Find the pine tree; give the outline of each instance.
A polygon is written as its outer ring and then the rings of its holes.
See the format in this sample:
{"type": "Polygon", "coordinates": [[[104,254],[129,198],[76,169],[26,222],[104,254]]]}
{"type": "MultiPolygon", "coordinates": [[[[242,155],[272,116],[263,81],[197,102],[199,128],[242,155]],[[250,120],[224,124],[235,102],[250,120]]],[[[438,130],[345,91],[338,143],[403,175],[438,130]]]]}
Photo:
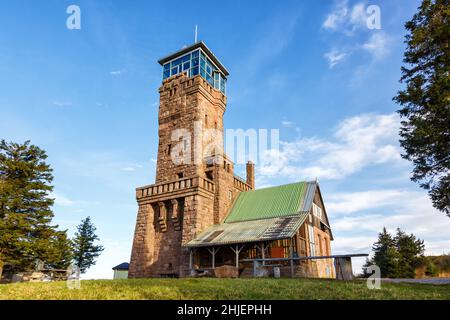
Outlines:
{"type": "Polygon", "coordinates": [[[49,238],[53,236],[56,226],[51,225],[53,214],[51,207],[55,201],[48,197],[53,188],[51,184],[53,179],[52,170],[45,161],[47,157],[44,151],[33,145],[28,141],[23,144],[7,143],[1,139],[0,146],[0,260],[11,265],[17,270],[27,270],[32,268],[36,260],[45,256],[50,248],[49,238]]]}
{"type": "Polygon", "coordinates": [[[398,271],[399,255],[395,245],[395,242],[391,235],[387,231],[384,227],[382,233],[380,233],[378,237],[378,241],[374,243],[372,249],[374,252],[373,263],[377,265],[380,269],[381,273],[381,277],[394,278],[398,276],[398,271]]]}
{"type": "Polygon", "coordinates": [[[44,260],[47,268],[60,269],[68,269],[72,262],[73,258],[73,245],[72,241],[68,238],[67,234],[67,230],[56,232],[50,240],[51,244],[51,249],[48,253],[44,260]]]}
{"type": "Polygon", "coordinates": [[[96,263],[95,259],[99,256],[104,249],[103,246],[98,245],[94,245],[94,242],[100,238],[95,234],[96,228],[92,223],[90,217],[85,218],[77,228],[77,232],[73,241],[74,245],[74,261],[75,265],[79,267],[81,273],[85,273],[90,267],[96,263]]]}
{"type": "Polygon", "coordinates": [[[423,0],[418,12],[414,16],[405,26],[409,33],[406,37],[407,50],[404,55],[405,66],[402,67],[402,76],[400,81],[406,83],[406,89],[400,91],[394,99],[402,108],[398,111],[402,118],[400,133],[400,142],[405,151],[402,157],[412,162],[414,166],[411,179],[427,190],[435,208],[445,213],[450,217],[450,106],[450,49],[449,45],[450,25],[450,0],[423,0]]]}
{"type": "Polygon", "coordinates": [[[405,233],[399,228],[397,228],[397,233],[395,239],[394,238],[399,257],[398,267],[399,273],[398,277],[407,278],[415,278],[415,270],[421,263],[425,248],[422,240],[416,238],[413,234],[409,235],[405,233]]]}

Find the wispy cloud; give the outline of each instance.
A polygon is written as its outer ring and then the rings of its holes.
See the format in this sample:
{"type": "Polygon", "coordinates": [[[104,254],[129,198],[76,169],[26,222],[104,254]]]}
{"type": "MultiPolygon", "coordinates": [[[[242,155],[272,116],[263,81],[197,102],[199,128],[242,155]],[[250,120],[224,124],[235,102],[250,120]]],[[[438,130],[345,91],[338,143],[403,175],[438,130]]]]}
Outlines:
{"type": "Polygon", "coordinates": [[[290,128],[295,126],[295,123],[291,121],[282,121],[282,126],[290,128]]]}
{"type": "Polygon", "coordinates": [[[53,101],[52,104],[58,107],[67,107],[72,105],[72,103],[71,102],[63,101],[53,101]]]}
{"type": "Polygon", "coordinates": [[[119,70],[115,70],[108,72],[111,74],[109,75],[116,76],[120,75],[126,72],[126,70],[125,69],[121,69],[119,70]]]}
{"type": "Polygon", "coordinates": [[[328,179],[341,179],[361,170],[365,167],[400,160],[400,151],[397,145],[397,135],[399,124],[399,120],[396,114],[379,115],[375,114],[364,114],[346,119],[339,123],[330,141],[315,137],[306,137],[297,139],[293,141],[280,141],[280,150],[269,150],[263,155],[258,174],[269,177],[277,176],[282,177],[315,178],[328,179]]]}
{"type": "Polygon", "coordinates": [[[137,164],[133,164],[122,168],[121,170],[124,171],[132,172],[137,170],[138,169],[142,168],[144,166],[137,164]]]}
{"type": "Polygon", "coordinates": [[[64,206],[69,207],[67,206],[72,206],[76,204],[76,202],[72,200],[67,197],[55,192],[53,192],[48,196],[51,198],[55,199],[55,205],[64,206]]]}
{"type": "Polygon", "coordinates": [[[332,12],[328,14],[322,25],[322,27],[326,29],[337,30],[344,22],[349,12],[348,5],[348,1],[343,0],[345,1],[340,1],[336,2],[335,7],[334,7],[332,12]]]}
{"type": "Polygon", "coordinates": [[[336,49],[332,49],[332,50],[324,54],[324,57],[328,60],[329,68],[333,68],[333,67],[341,62],[347,57],[347,53],[343,52],[340,52],[336,49]]]}
{"type": "Polygon", "coordinates": [[[389,47],[390,39],[385,33],[381,32],[376,32],[378,33],[373,33],[367,42],[362,45],[362,48],[370,53],[374,58],[375,59],[380,59],[384,57],[389,51],[389,47]]]}
{"type": "Polygon", "coordinates": [[[364,3],[357,3],[351,8],[347,0],[339,0],[341,1],[336,1],[333,9],[326,17],[322,25],[322,29],[330,30],[336,32],[341,32],[348,36],[353,36],[356,30],[365,27],[367,15],[366,17],[365,7],[364,3]]]}

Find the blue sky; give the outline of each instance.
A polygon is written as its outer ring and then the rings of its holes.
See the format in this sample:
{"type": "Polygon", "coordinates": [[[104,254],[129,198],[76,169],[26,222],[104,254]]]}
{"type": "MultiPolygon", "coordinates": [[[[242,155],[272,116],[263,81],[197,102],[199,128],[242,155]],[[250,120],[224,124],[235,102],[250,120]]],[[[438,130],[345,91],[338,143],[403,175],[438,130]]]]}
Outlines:
{"type": "MultiPolygon", "coordinates": [[[[157,136],[158,90],[162,77],[158,59],[194,42],[194,26],[198,25],[199,39],[205,41],[230,72],[227,95],[228,105],[224,120],[226,128],[280,129],[279,162],[257,166],[257,187],[281,184],[306,179],[319,179],[335,238],[332,246],[335,253],[367,252],[383,226],[391,230],[400,227],[424,239],[428,254],[450,252],[450,220],[433,209],[425,193],[409,180],[410,164],[401,159],[397,133],[399,122],[392,99],[401,86],[398,82],[403,51],[404,24],[415,12],[420,1],[221,1],[166,2],[148,1],[48,1],[3,1],[0,11],[0,137],[12,141],[30,140],[47,151],[54,172],[55,222],[73,234],[76,225],[87,215],[91,215],[106,249],[96,265],[86,274],[87,278],[110,278],[112,266],[129,260],[136,216],[135,187],[154,183],[157,136]],[[367,29],[365,11],[368,5],[378,5],[381,10],[381,30],[367,29]],[[81,8],[81,30],[66,29],[67,8],[72,3],[81,8]]],[[[237,165],[237,174],[243,175],[243,168],[237,165]]]]}

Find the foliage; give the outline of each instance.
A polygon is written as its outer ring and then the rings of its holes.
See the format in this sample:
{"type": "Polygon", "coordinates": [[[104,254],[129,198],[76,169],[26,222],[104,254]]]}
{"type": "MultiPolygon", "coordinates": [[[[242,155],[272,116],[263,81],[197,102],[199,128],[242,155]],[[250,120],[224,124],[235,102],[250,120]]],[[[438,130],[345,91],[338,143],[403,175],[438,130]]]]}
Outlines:
{"type": "Polygon", "coordinates": [[[383,228],[383,231],[379,234],[377,242],[375,242],[372,248],[374,255],[372,259],[366,261],[365,267],[375,264],[380,267],[381,277],[390,278],[415,278],[415,269],[424,263],[423,256],[425,248],[423,240],[417,239],[413,234],[409,235],[405,234],[399,227],[395,237],[387,232],[386,228],[383,228]]]}
{"type": "Polygon", "coordinates": [[[73,240],[74,248],[74,264],[80,268],[81,273],[85,273],[92,265],[95,265],[95,260],[101,253],[105,249],[99,245],[94,245],[95,241],[99,239],[95,233],[96,229],[92,223],[90,217],[85,218],[77,228],[77,232],[73,240]]]}
{"type": "Polygon", "coordinates": [[[44,261],[47,267],[65,269],[70,264],[72,257],[71,243],[67,236],[67,231],[58,231],[56,225],[52,225],[53,212],[51,208],[55,201],[49,196],[53,189],[52,183],[53,179],[52,170],[46,162],[47,156],[45,151],[27,141],[23,144],[11,143],[1,140],[0,145],[0,263],[9,265],[15,271],[27,271],[35,268],[37,260],[44,261]]]}
{"type": "Polygon", "coordinates": [[[435,208],[450,216],[450,102],[450,49],[449,45],[450,25],[450,0],[424,0],[416,13],[405,25],[408,32],[406,39],[407,48],[404,57],[401,81],[406,83],[406,88],[400,91],[394,99],[402,108],[398,111],[402,118],[400,133],[400,142],[405,151],[402,156],[413,163],[414,167],[411,179],[427,190],[435,208]]]}
{"type": "Polygon", "coordinates": [[[393,278],[398,277],[398,272],[399,270],[398,265],[399,257],[395,242],[391,235],[387,231],[384,227],[382,233],[379,234],[378,241],[374,243],[372,249],[374,253],[372,264],[375,264],[380,267],[382,277],[393,278]]]}
{"type": "Polygon", "coordinates": [[[0,257],[4,262],[13,265],[16,269],[24,270],[32,268],[37,259],[43,260],[49,253],[51,249],[51,239],[55,234],[55,226],[50,225],[53,215],[51,208],[54,200],[48,197],[53,188],[51,184],[53,179],[52,170],[45,161],[47,157],[44,151],[33,145],[28,141],[23,144],[6,143],[3,139],[0,143],[0,257]]]}
{"type": "Polygon", "coordinates": [[[45,260],[46,266],[47,268],[60,269],[68,269],[73,259],[73,245],[72,241],[68,238],[67,234],[67,230],[56,232],[54,236],[50,240],[52,244],[52,250],[48,253],[50,253],[45,260]]]}
{"type": "Polygon", "coordinates": [[[421,261],[421,257],[423,256],[425,248],[423,240],[417,239],[413,234],[409,235],[405,234],[401,229],[397,228],[397,233],[395,239],[396,248],[398,252],[399,256],[398,265],[398,272],[401,277],[406,278],[415,278],[415,270],[419,265],[421,261]]]}

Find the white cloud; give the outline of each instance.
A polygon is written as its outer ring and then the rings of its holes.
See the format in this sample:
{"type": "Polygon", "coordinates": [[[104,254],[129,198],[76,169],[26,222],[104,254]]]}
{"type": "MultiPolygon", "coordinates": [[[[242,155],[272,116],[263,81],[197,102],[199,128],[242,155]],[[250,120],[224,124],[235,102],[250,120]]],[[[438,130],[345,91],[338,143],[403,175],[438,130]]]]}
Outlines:
{"type": "Polygon", "coordinates": [[[389,51],[390,38],[384,33],[382,32],[376,32],[378,33],[373,33],[369,40],[365,43],[362,46],[363,49],[367,51],[376,59],[380,59],[387,55],[389,51]]]}
{"type": "Polygon", "coordinates": [[[359,3],[355,5],[354,5],[351,11],[350,16],[350,21],[353,25],[362,26],[366,26],[367,22],[366,8],[364,3],[359,3]]]}
{"type": "Polygon", "coordinates": [[[349,11],[348,6],[348,1],[344,0],[336,3],[335,7],[331,13],[327,15],[326,19],[325,20],[322,25],[322,27],[326,29],[337,30],[344,22],[347,16],[349,11]]]}
{"type": "Polygon", "coordinates": [[[53,192],[48,196],[51,198],[55,199],[55,204],[61,206],[71,206],[75,205],[76,202],[60,194],[53,192]]]}
{"type": "Polygon", "coordinates": [[[58,107],[67,107],[72,105],[72,103],[70,102],[64,101],[66,102],[60,101],[53,101],[52,104],[58,107]]]}
{"type": "MultiPolygon", "coordinates": [[[[386,190],[373,190],[343,193],[328,194],[326,206],[335,240],[332,245],[334,254],[353,253],[371,253],[371,247],[376,240],[383,227],[387,228],[388,232],[395,234],[396,228],[400,228],[407,233],[412,233],[425,242],[425,255],[439,255],[445,253],[450,253],[450,240],[447,235],[450,228],[450,219],[432,207],[431,203],[425,192],[397,189],[388,189],[386,190]]],[[[354,262],[354,271],[359,272],[364,259],[354,262]]]]}
{"type": "Polygon", "coordinates": [[[356,30],[366,26],[366,22],[367,16],[365,10],[365,3],[358,3],[351,7],[349,5],[347,0],[336,1],[334,8],[327,16],[322,25],[322,29],[328,29],[328,30],[341,32],[348,36],[353,36],[356,30]]]}
{"type": "Polygon", "coordinates": [[[324,54],[324,57],[328,60],[329,68],[333,68],[336,65],[341,62],[346,58],[347,54],[348,53],[340,52],[336,49],[332,49],[331,51],[324,54]]]}
{"type": "Polygon", "coordinates": [[[110,71],[110,75],[115,76],[120,75],[126,72],[126,70],[124,69],[119,69],[121,70],[116,70],[110,71]]]}
{"type": "Polygon", "coordinates": [[[394,189],[395,190],[391,190],[374,190],[340,194],[342,193],[338,193],[330,194],[327,199],[328,201],[327,208],[334,213],[343,213],[348,214],[372,208],[383,207],[389,205],[393,205],[401,199],[403,200],[407,199],[411,196],[410,192],[403,191],[394,189]]]}
{"type": "Polygon", "coordinates": [[[259,166],[258,174],[264,176],[291,177],[314,179],[342,179],[368,166],[396,161],[400,159],[400,151],[397,145],[399,122],[398,116],[394,113],[385,115],[367,114],[356,116],[343,120],[337,127],[330,141],[315,137],[298,139],[290,142],[280,141],[280,150],[268,150],[261,155],[261,162],[259,166]]]}
{"type": "Polygon", "coordinates": [[[295,123],[291,121],[282,121],[282,125],[285,127],[291,127],[295,126],[295,123]]]}

